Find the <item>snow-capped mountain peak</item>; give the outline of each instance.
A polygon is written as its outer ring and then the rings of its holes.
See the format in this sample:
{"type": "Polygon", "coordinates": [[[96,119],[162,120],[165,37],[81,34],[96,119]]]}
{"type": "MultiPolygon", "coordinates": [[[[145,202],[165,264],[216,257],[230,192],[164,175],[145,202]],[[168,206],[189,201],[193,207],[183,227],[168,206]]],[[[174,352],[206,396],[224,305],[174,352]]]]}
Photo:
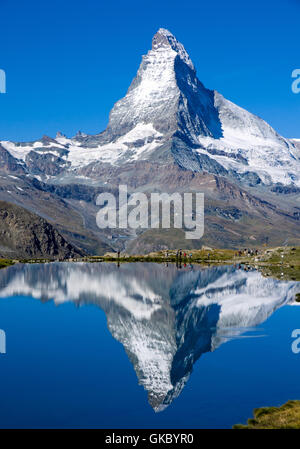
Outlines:
{"type": "Polygon", "coordinates": [[[168,29],[160,28],[154,36],[152,40],[152,49],[154,51],[166,48],[170,48],[177,53],[180,58],[188,65],[194,70],[194,66],[189,56],[184,47],[175,37],[168,29]]]}
{"type": "MultiPolygon", "coordinates": [[[[168,29],[160,28],[154,36],[152,42],[152,47],[142,59],[141,65],[124,98],[120,99],[111,110],[108,126],[105,131],[94,136],[78,133],[71,140],[59,133],[56,139],[44,138],[36,142],[17,144],[10,142],[0,142],[4,150],[8,151],[29,174],[48,180],[54,178],[86,176],[96,179],[99,173],[97,169],[103,170],[102,165],[120,166],[142,160],[161,161],[171,160],[181,168],[197,172],[206,172],[227,177],[235,181],[258,184],[262,183],[267,185],[280,184],[300,187],[300,163],[299,142],[283,138],[267,123],[259,117],[236,105],[217,92],[208,89],[198,80],[193,63],[183,46],[168,29]]],[[[7,154],[3,155],[3,159],[7,159],[7,154]]]]}

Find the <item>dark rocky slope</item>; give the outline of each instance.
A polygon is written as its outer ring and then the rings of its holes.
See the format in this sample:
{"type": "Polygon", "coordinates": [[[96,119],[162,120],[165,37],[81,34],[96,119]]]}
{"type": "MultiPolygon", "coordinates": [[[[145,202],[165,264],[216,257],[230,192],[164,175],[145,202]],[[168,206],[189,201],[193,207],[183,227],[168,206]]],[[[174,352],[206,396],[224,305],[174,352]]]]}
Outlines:
{"type": "Polygon", "coordinates": [[[69,258],[83,255],[82,251],[78,249],[66,241],[62,235],[48,222],[39,216],[19,206],[2,201],[0,201],[0,256],[14,258],[27,257],[42,258],[69,258]]]}

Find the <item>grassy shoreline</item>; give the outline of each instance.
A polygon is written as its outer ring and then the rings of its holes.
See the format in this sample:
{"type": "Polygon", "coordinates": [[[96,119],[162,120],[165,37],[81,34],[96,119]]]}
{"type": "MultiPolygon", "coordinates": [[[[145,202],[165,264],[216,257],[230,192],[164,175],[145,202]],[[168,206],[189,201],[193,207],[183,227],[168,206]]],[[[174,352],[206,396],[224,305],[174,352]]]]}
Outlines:
{"type": "Polygon", "coordinates": [[[129,255],[122,253],[118,256],[118,253],[108,253],[102,256],[88,256],[79,258],[67,259],[45,259],[39,258],[17,259],[0,259],[0,269],[17,263],[47,263],[55,261],[82,262],[96,263],[97,262],[115,262],[119,263],[142,262],[169,263],[176,263],[180,265],[189,264],[202,264],[207,266],[217,264],[239,264],[244,265],[258,269],[265,276],[269,276],[284,280],[291,280],[300,281],[300,247],[278,247],[276,248],[259,248],[256,253],[251,254],[246,251],[240,251],[224,249],[212,249],[210,248],[198,250],[181,250],[181,256],[175,251],[163,251],[153,252],[146,255],[129,255]]]}
{"type": "Polygon", "coordinates": [[[0,257],[0,270],[1,268],[5,268],[7,267],[15,264],[16,262],[15,260],[9,259],[1,259],[0,257]]]}
{"type": "Polygon", "coordinates": [[[249,418],[246,425],[240,424],[233,425],[233,429],[300,429],[300,400],[291,400],[279,407],[264,407],[258,408],[253,411],[254,418],[249,418]]]}

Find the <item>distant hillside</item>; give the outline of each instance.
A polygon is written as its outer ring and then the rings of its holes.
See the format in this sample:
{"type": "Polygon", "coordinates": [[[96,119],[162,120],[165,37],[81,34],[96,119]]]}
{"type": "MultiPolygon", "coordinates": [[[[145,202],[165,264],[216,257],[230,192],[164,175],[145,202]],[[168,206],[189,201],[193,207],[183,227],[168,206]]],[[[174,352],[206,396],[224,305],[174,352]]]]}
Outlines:
{"type": "Polygon", "coordinates": [[[84,255],[81,251],[66,241],[64,238],[52,225],[42,218],[21,207],[4,201],[0,201],[0,256],[5,257],[22,257],[26,258],[30,257],[39,258],[66,258],[84,255]]]}

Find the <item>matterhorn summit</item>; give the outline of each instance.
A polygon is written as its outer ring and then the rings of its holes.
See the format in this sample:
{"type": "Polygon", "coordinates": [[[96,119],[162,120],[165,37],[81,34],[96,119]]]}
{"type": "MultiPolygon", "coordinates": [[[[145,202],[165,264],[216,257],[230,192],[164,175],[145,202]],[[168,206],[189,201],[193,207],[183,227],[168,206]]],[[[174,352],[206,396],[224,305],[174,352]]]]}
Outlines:
{"type": "Polygon", "coordinates": [[[152,50],[155,50],[165,48],[170,48],[177,53],[183,61],[193,69],[194,67],[192,62],[184,47],[181,43],[177,41],[173,34],[168,30],[161,27],[154,36],[152,40],[152,50]]]}
{"type": "Polygon", "coordinates": [[[214,95],[212,91],[207,90],[197,78],[193,63],[183,46],[169,31],[162,28],[154,36],[152,42],[152,49],[143,58],[136,77],[131,84],[126,96],[118,102],[111,111],[109,124],[106,131],[114,137],[129,132],[139,124],[152,125],[154,130],[166,136],[171,136],[177,132],[191,143],[196,144],[199,135],[217,138],[221,136],[221,129],[214,103],[214,95]]]}
{"type": "MultiPolygon", "coordinates": [[[[102,241],[106,248],[120,249],[118,245],[132,254],[167,247],[171,240],[147,243],[142,234],[116,233],[108,238],[105,232],[100,232],[95,223],[95,198],[104,188],[114,192],[122,183],[128,185],[128,192],[138,191],[182,192],[197,191],[205,194],[205,235],[201,241],[209,246],[234,248],[269,243],[275,245],[290,243],[298,244],[299,238],[300,147],[299,139],[285,139],[262,119],[228,100],[215,90],[208,89],[198,78],[195,64],[184,47],[171,32],[164,28],[159,28],[152,38],[152,46],[142,58],[139,68],[124,97],[115,103],[111,111],[106,129],[94,135],[78,132],[71,138],[59,133],[53,138],[46,136],[31,142],[0,141],[0,188],[6,201],[23,205],[49,219],[49,196],[54,201],[53,220],[74,237],[74,243],[84,244],[87,251],[102,251],[102,241]],[[79,227],[83,226],[82,235],[64,220],[65,210],[60,216],[55,212],[64,206],[73,209],[79,227]]],[[[186,247],[183,241],[179,246],[186,247]]]]}
{"type": "Polygon", "coordinates": [[[273,128],[260,118],[230,102],[217,92],[208,89],[198,80],[194,66],[185,49],[168,30],[160,28],[152,39],[152,48],[143,58],[137,74],[124,98],[117,102],[111,112],[109,125],[103,136],[115,139],[130,133],[130,139],[137,130],[139,141],[143,128],[149,143],[149,137],[155,141],[156,145],[140,147],[138,152],[129,157],[141,159],[153,158],[152,150],[156,150],[164,143],[169,142],[169,151],[180,166],[195,171],[205,171],[247,179],[252,172],[257,181],[265,183],[300,184],[299,175],[299,154],[294,143],[280,136],[273,128]]]}
{"type": "Polygon", "coordinates": [[[54,155],[53,162],[59,165],[59,170],[51,169],[51,176],[61,176],[63,172],[76,176],[81,175],[83,168],[89,166],[88,176],[97,176],[99,163],[119,166],[140,160],[161,161],[171,160],[181,168],[220,175],[246,183],[250,180],[252,184],[276,184],[300,186],[300,169],[299,152],[294,141],[283,138],[266,122],[229,101],[217,92],[206,88],[198,79],[194,65],[184,47],[169,30],[160,28],[152,39],[152,47],[142,59],[140,67],[125,96],[115,104],[110,114],[109,123],[105,131],[95,136],[78,133],[71,140],[60,134],[50,141],[39,141],[21,145],[10,142],[2,142],[2,146],[14,157],[19,160],[24,168],[31,174],[38,171],[42,178],[50,175],[46,171],[36,169],[36,163],[43,166],[48,150],[50,154],[54,155]]]}
{"type": "Polygon", "coordinates": [[[103,163],[113,166],[119,166],[141,160],[160,161],[172,161],[181,168],[198,172],[205,172],[223,176],[246,183],[271,185],[275,184],[300,186],[300,171],[299,150],[294,141],[283,138],[269,125],[263,120],[227,100],[217,92],[206,88],[197,77],[194,65],[184,47],[169,30],[160,28],[152,39],[152,48],[143,56],[140,67],[125,96],[115,104],[110,114],[109,123],[105,131],[95,136],[78,133],[71,139],[67,139],[63,134],[58,134],[52,143],[40,141],[21,145],[10,142],[2,142],[2,146],[14,157],[21,161],[22,167],[33,175],[32,165],[41,178],[45,178],[50,174],[36,169],[36,163],[42,166],[48,150],[56,159],[52,158],[59,166],[58,170],[51,169],[51,177],[59,173],[60,179],[63,172],[73,176],[81,176],[83,171],[93,177],[98,175],[99,164],[103,163]]]}

